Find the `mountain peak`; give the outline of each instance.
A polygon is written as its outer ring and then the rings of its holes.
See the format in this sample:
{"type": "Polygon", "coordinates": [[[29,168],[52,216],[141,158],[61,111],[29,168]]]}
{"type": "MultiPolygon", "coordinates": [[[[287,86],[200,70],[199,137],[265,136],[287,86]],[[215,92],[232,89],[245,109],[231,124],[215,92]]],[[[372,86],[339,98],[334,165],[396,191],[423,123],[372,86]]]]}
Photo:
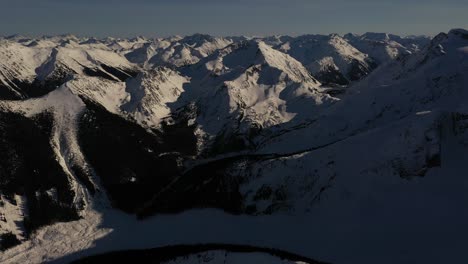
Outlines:
{"type": "Polygon", "coordinates": [[[200,44],[200,42],[212,41],[216,38],[212,36],[207,34],[195,33],[195,34],[188,36],[184,36],[186,37],[182,38],[182,42],[184,42],[188,44],[200,44]]]}
{"type": "Polygon", "coordinates": [[[360,36],[363,39],[378,41],[389,41],[390,39],[390,35],[386,33],[368,32],[367,32],[360,36]]]}
{"type": "Polygon", "coordinates": [[[258,41],[257,43],[259,51],[261,52],[266,63],[270,66],[278,69],[286,73],[293,81],[300,82],[310,79],[314,80],[314,82],[318,83],[309,73],[305,67],[298,61],[292,57],[284,53],[273,48],[262,41],[258,41]]]}
{"type": "Polygon", "coordinates": [[[452,35],[462,37],[464,39],[468,39],[468,30],[463,29],[459,28],[455,29],[453,29],[449,31],[448,35],[452,35]]]}

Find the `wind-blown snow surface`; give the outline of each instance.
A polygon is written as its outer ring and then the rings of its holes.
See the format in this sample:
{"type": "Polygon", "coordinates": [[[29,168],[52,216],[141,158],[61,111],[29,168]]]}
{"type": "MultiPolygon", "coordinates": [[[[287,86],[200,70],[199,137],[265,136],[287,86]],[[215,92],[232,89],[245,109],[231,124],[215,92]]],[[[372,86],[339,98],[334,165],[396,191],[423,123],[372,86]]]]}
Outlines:
{"type": "MultiPolygon", "coordinates": [[[[468,243],[468,191],[468,179],[464,175],[468,168],[468,31],[458,29],[437,36],[428,43],[419,37],[413,40],[384,34],[347,35],[257,38],[216,38],[200,35],[185,38],[149,39],[80,39],[69,36],[34,40],[8,39],[1,43],[2,53],[10,59],[0,65],[1,88],[12,92],[0,102],[1,114],[12,112],[33,119],[40,113],[51,112],[53,123],[50,140],[54,156],[67,177],[74,197],[73,204],[81,219],[69,222],[53,221],[29,234],[21,224],[28,202],[19,192],[4,202],[0,209],[7,219],[7,225],[0,223],[2,233],[11,232],[22,240],[21,244],[0,254],[0,262],[15,263],[67,262],[91,255],[117,250],[153,248],[166,245],[219,243],[249,245],[284,250],[314,259],[334,263],[463,263],[468,261],[464,248],[468,243]],[[118,160],[121,164],[108,162],[109,166],[126,168],[113,184],[134,195],[145,187],[157,190],[135,213],[153,208],[155,215],[142,220],[115,208],[115,190],[106,189],[109,177],[98,173],[105,164],[96,164],[83,145],[83,135],[98,135],[114,124],[98,123],[101,114],[119,122],[119,128],[103,136],[136,141],[127,143],[129,154],[141,155],[118,160]],[[49,74],[44,65],[59,65],[60,60],[66,62],[67,67],[59,85],[43,95],[30,93],[26,84],[49,74]],[[176,174],[156,182],[165,185],[141,186],[152,182],[136,174],[134,168],[147,161],[170,166],[173,157],[176,174]],[[347,88],[329,78],[323,86],[315,69],[331,70],[351,83],[347,88]],[[178,141],[183,141],[188,133],[196,136],[196,152],[188,151],[178,141]],[[138,145],[154,137],[160,149],[138,145]],[[359,78],[351,78],[349,65],[358,65],[359,78]],[[53,49],[62,52],[61,59],[56,61],[53,49]],[[221,203],[212,202],[206,195],[214,195],[221,203]],[[160,214],[170,211],[172,205],[177,214],[160,214]],[[83,132],[83,122],[89,121],[87,131],[83,132]],[[145,136],[135,140],[134,134],[145,136]],[[22,82],[15,86],[14,78],[22,82]]],[[[0,133],[15,138],[3,127],[8,121],[0,121],[0,133]]],[[[54,189],[47,189],[49,197],[54,197],[54,189]]],[[[155,178],[163,178],[156,170],[155,178]]],[[[173,171],[164,167],[161,171],[173,171]]]]}

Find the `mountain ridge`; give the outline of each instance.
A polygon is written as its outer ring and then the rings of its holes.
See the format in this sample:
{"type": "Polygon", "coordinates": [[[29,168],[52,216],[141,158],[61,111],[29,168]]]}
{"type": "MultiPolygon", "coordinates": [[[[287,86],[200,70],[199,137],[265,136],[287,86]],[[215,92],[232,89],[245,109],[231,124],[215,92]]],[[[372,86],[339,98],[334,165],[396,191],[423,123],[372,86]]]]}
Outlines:
{"type": "MultiPolygon", "coordinates": [[[[411,231],[425,232],[441,222],[463,231],[459,224],[450,225],[436,209],[453,216],[458,214],[458,223],[468,219],[468,214],[460,202],[467,198],[463,188],[467,183],[459,172],[465,170],[468,147],[466,91],[468,66],[468,31],[455,29],[430,39],[403,38],[389,34],[337,35],[309,35],[297,37],[243,38],[219,38],[203,35],[155,39],[100,39],[69,36],[29,39],[18,36],[0,41],[0,136],[2,140],[0,170],[0,214],[6,219],[0,225],[0,236],[15,236],[21,244],[3,252],[0,260],[10,262],[29,259],[33,262],[57,260],[71,253],[74,257],[125,249],[141,235],[146,239],[136,242],[141,249],[175,243],[232,242],[277,248],[336,263],[354,262],[376,263],[384,256],[389,263],[418,258],[430,261],[432,255],[421,256],[422,248],[430,246],[416,235],[407,241],[422,245],[413,252],[397,255],[372,242],[383,235],[401,251],[409,245],[402,239],[411,231]],[[165,228],[189,230],[192,216],[210,239],[189,236],[163,242],[156,234],[165,228]],[[251,230],[252,236],[244,237],[224,230],[222,222],[239,220],[239,230],[251,230]],[[226,241],[209,233],[210,213],[217,222],[216,232],[227,232],[226,241]],[[357,254],[332,254],[347,251],[344,243],[337,242],[343,231],[351,235],[345,240],[357,254]],[[291,239],[296,235],[303,243],[277,242],[275,231],[291,239]],[[388,227],[392,234],[363,228],[374,222],[388,227]],[[323,244],[324,240],[340,244],[335,252],[323,244]],[[360,243],[378,253],[366,255],[360,243]],[[267,236],[269,220],[276,229],[267,236]],[[406,217],[424,225],[407,224],[406,217]],[[126,225],[136,232],[125,232],[126,225]],[[288,228],[295,231],[286,236],[288,228]],[[165,223],[152,228],[153,223],[165,223]]],[[[461,254],[454,249],[463,239],[446,242],[449,234],[441,232],[432,246],[456,259],[461,254]]]]}

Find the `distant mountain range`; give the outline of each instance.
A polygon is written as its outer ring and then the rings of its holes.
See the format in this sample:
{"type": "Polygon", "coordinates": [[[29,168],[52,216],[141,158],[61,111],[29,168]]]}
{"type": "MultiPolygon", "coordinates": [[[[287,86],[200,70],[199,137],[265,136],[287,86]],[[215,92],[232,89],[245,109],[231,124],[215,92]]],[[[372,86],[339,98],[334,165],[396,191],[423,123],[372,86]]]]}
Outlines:
{"type": "MultiPolygon", "coordinates": [[[[468,168],[468,30],[455,29],[433,37],[402,37],[382,33],[257,37],[214,37],[206,35],[152,39],[141,37],[131,39],[60,36],[33,38],[17,36],[0,38],[0,250],[0,263],[67,262],[94,254],[118,250],[145,249],[168,245],[217,243],[246,245],[294,252],[310,262],[314,259],[332,263],[421,263],[460,262],[464,255],[459,246],[468,244],[468,229],[461,224],[468,221],[468,180],[464,175],[468,168]],[[164,233],[168,230],[184,230],[188,235],[164,233]]],[[[184,252],[164,263],[194,263],[202,257],[207,264],[225,260],[233,254],[243,263],[271,260],[275,263],[291,263],[289,256],[282,262],[271,252],[243,254],[215,248],[196,257],[193,252],[184,252]]]]}

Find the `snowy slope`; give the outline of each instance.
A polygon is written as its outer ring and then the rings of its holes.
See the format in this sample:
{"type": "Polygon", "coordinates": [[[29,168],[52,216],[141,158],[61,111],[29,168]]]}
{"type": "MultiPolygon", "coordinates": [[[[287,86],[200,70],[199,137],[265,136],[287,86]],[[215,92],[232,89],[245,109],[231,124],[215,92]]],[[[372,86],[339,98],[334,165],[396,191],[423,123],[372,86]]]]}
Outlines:
{"type": "Polygon", "coordinates": [[[196,120],[204,134],[212,138],[222,134],[226,141],[234,140],[234,134],[241,134],[240,144],[248,144],[248,138],[255,134],[260,130],[290,121],[300,112],[302,118],[310,118],[317,112],[319,107],[331,103],[335,100],[323,92],[318,81],[312,77],[302,64],[288,55],[274,49],[261,41],[252,40],[233,44],[204,59],[198,63],[182,70],[184,74],[190,77],[191,81],[180,100],[184,102],[195,101],[199,115],[196,120]]]}
{"type": "MultiPolygon", "coordinates": [[[[369,173],[381,176],[386,173],[404,178],[424,176],[430,168],[439,166],[441,157],[441,130],[445,123],[456,116],[462,117],[466,115],[466,102],[467,95],[465,87],[468,80],[465,73],[468,69],[466,47],[466,31],[454,30],[447,35],[442,34],[435,38],[423,52],[386,66],[373,73],[365,80],[351,87],[348,95],[322,112],[323,116],[308,126],[287,132],[262,143],[261,153],[283,153],[284,157],[259,164],[248,168],[249,172],[242,171],[243,175],[252,175],[256,180],[244,187],[244,193],[256,207],[263,211],[274,205],[279,209],[309,210],[318,197],[344,174],[350,175],[355,168],[355,174],[369,173]],[[351,163],[353,168],[340,166],[339,159],[346,165],[357,147],[361,150],[362,154],[352,159],[360,159],[351,163]],[[279,201],[275,201],[275,191],[290,192],[279,201]],[[313,164],[314,172],[304,169],[313,164]],[[290,184],[295,187],[291,190],[284,187],[290,184]],[[306,185],[310,185],[310,189],[300,190],[306,185]],[[296,175],[292,180],[289,175],[296,175]],[[258,182],[259,177],[264,179],[258,182]]],[[[459,119],[459,126],[463,126],[463,118],[459,119]]]]}
{"type": "Polygon", "coordinates": [[[151,127],[158,127],[162,119],[170,116],[172,110],[168,104],[175,102],[184,90],[184,85],[189,82],[188,78],[181,76],[179,73],[168,68],[161,67],[140,74],[134,78],[127,80],[126,85],[126,91],[129,95],[128,101],[120,107],[122,111],[131,115],[141,124],[151,127]]]}
{"type": "Polygon", "coordinates": [[[298,37],[278,46],[278,49],[288,54],[304,64],[307,69],[322,82],[333,83],[342,85],[362,78],[372,71],[375,66],[371,58],[366,54],[361,52],[351,45],[344,39],[338,35],[334,34],[330,35],[306,35],[298,37]]]}
{"type": "MultiPolygon", "coordinates": [[[[12,142],[12,155],[1,146],[0,218],[3,214],[7,222],[0,222],[0,235],[11,233],[23,243],[0,254],[0,262],[11,263],[25,262],[38,263],[54,260],[64,263],[91,255],[115,250],[140,249],[179,244],[226,243],[274,248],[333,263],[464,263],[467,230],[464,223],[468,221],[466,179],[468,144],[468,75],[468,31],[460,29],[438,35],[422,48],[423,39],[407,39],[385,34],[366,34],[362,36],[318,36],[255,38],[214,38],[202,35],[161,39],[98,39],[67,36],[32,39],[17,37],[1,40],[0,89],[20,92],[11,80],[30,82],[55,76],[60,68],[71,74],[54,89],[34,98],[12,101],[0,100],[0,135],[12,142]],[[38,201],[77,213],[70,218],[51,218],[31,232],[27,223],[38,201]],[[328,94],[329,88],[317,80],[322,72],[353,81],[346,92],[335,97],[328,94]],[[21,171],[37,173],[28,163],[38,166],[38,181],[26,182],[27,192],[10,186],[21,171]],[[181,67],[174,69],[152,65],[151,58],[157,58],[159,48],[168,54],[166,63],[181,67]],[[382,64],[374,71],[371,58],[380,58],[382,64]],[[36,144],[20,137],[25,135],[41,140],[36,144]],[[33,163],[47,155],[47,166],[33,163]],[[353,41],[375,44],[360,48],[353,41]],[[51,148],[35,157],[38,148],[51,148]],[[157,215],[141,220],[128,212],[141,216],[157,215]],[[126,214],[117,209],[123,202],[126,214]],[[21,148],[23,140],[32,146],[21,148]],[[352,78],[357,68],[360,78],[352,78]]],[[[218,250],[176,259],[169,263],[246,261],[290,263],[265,254],[241,254],[218,250]]]]}
{"type": "Polygon", "coordinates": [[[94,74],[102,74],[108,78],[113,79],[118,81],[119,79],[113,72],[109,72],[104,66],[114,67],[124,75],[131,76],[123,71],[127,70],[132,71],[135,67],[123,57],[111,51],[98,49],[88,45],[81,45],[70,40],[69,42],[63,43],[52,51],[52,54],[46,64],[38,69],[38,78],[43,79],[58,74],[65,74],[61,72],[65,72],[68,74],[85,74],[89,75],[94,74]]]}
{"type": "Polygon", "coordinates": [[[134,120],[144,127],[155,128],[159,127],[162,119],[170,117],[171,111],[170,104],[178,99],[179,95],[184,91],[184,85],[188,82],[187,78],[182,76],[177,72],[167,68],[162,67],[143,72],[134,77],[130,77],[124,82],[119,82],[97,77],[79,76],[66,83],[74,93],[102,106],[109,112],[134,120]]]}
{"type": "Polygon", "coordinates": [[[105,78],[116,81],[120,81],[132,76],[138,70],[138,66],[131,63],[122,56],[114,52],[101,43],[90,44],[89,42],[83,41],[73,36],[66,36],[62,37],[45,37],[37,39],[26,39],[21,42],[14,42],[10,40],[2,40],[0,47],[1,64],[0,65],[0,84],[2,88],[0,96],[5,99],[15,99],[41,96],[53,90],[59,86],[65,81],[75,75],[99,76],[105,78]]]}
{"type": "Polygon", "coordinates": [[[395,35],[383,33],[366,33],[362,35],[348,34],[344,36],[346,40],[359,50],[367,54],[371,57],[376,60],[377,63],[382,64],[387,63],[401,56],[403,56],[420,51],[422,49],[430,42],[430,38],[421,36],[422,37],[405,37],[403,38],[395,35]]]}
{"type": "Polygon", "coordinates": [[[67,174],[75,196],[74,201],[76,207],[80,207],[85,200],[88,194],[84,187],[80,184],[80,180],[76,179],[71,167],[74,166],[79,166],[84,168],[87,164],[78,144],[77,131],[77,126],[78,118],[81,114],[84,108],[84,104],[78,95],[73,93],[73,84],[66,83],[58,89],[41,98],[25,100],[18,102],[14,101],[2,102],[2,107],[6,108],[10,111],[23,114],[27,117],[33,117],[41,113],[46,112],[52,113],[54,125],[52,129],[52,135],[50,143],[55,153],[57,160],[67,174]]]}
{"type": "Polygon", "coordinates": [[[12,41],[6,40],[2,40],[0,43],[0,87],[3,89],[7,89],[19,98],[24,96],[21,89],[21,83],[29,83],[33,81],[36,76],[35,70],[46,61],[50,54],[50,49],[42,48],[34,49],[12,41]]]}
{"type": "Polygon", "coordinates": [[[196,34],[195,35],[179,38],[174,37],[162,39],[157,39],[153,41],[148,41],[142,46],[136,49],[130,50],[124,55],[131,61],[137,63],[154,66],[173,66],[178,67],[193,64],[213,53],[217,50],[221,49],[232,43],[232,40],[226,38],[214,37],[208,35],[196,34]]]}
{"type": "MultiPolygon", "coordinates": [[[[409,57],[401,61],[396,61],[377,70],[364,80],[350,87],[349,93],[336,104],[322,112],[323,116],[314,125],[296,133],[304,133],[304,137],[310,137],[312,131],[318,141],[315,145],[321,145],[363,131],[396,121],[418,112],[444,109],[446,108],[455,109],[461,105],[465,94],[463,88],[466,82],[466,63],[465,40],[463,36],[456,35],[456,30],[447,35],[442,34],[435,38],[429,47],[422,52],[409,57]],[[317,129],[319,127],[327,127],[327,130],[317,129]]],[[[297,147],[287,144],[286,143],[284,147],[293,149],[297,147]]],[[[272,149],[277,148],[271,143],[267,148],[272,149]]],[[[295,138],[285,134],[285,138],[295,138]]]]}

